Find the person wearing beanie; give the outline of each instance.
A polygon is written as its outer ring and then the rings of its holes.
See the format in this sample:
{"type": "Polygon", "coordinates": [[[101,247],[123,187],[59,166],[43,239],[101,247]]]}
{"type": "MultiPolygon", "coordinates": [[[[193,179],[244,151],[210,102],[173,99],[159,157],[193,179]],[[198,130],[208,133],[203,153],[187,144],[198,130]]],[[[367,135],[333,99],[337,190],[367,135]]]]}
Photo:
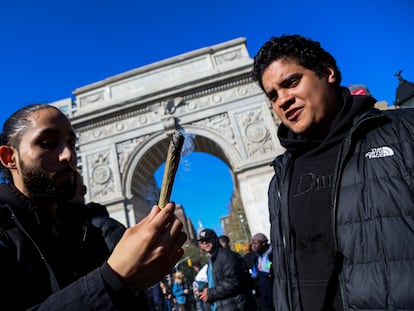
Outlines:
{"type": "Polygon", "coordinates": [[[249,288],[249,282],[244,263],[241,257],[236,253],[227,248],[223,248],[220,244],[216,233],[210,229],[203,229],[198,235],[197,239],[201,249],[210,256],[207,269],[208,283],[208,288],[203,289],[200,293],[199,296],[202,301],[210,303],[212,311],[230,311],[243,310],[247,311],[254,310],[252,297],[249,288]]]}
{"type": "Polygon", "coordinates": [[[257,294],[259,296],[260,308],[261,311],[270,311],[274,310],[273,307],[272,293],[273,285],[272,255],[272,248],[268,241],[267,237],[262,233],[256,233],[252,238],[252,249],[256,254],[252,271],[252,276],[258,286],[259,290],[257,294]]]}

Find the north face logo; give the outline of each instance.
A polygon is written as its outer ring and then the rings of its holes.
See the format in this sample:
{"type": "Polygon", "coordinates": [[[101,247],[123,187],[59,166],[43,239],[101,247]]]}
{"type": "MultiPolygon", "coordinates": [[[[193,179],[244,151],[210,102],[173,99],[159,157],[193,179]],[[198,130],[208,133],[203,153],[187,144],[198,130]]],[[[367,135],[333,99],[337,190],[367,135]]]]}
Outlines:
{"type": "Polygon", "coordinates": [[[378,158],[380,158],[392,156],[394,155],[394,151],[389,147],[385,146],[386,147],[373,148],[365,154],[365,157],[369,159],[378,158]]]}

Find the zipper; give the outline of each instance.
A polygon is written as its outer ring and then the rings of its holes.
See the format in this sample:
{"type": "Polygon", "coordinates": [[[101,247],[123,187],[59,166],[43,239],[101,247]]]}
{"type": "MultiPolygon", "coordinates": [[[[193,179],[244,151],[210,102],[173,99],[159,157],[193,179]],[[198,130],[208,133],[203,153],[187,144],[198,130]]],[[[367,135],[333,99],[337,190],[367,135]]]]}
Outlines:
{"type": "Polygon", "coordinates": [[[11,208],[10,209],[7,205],[6,207],[10,213],[10,217],[13,222],[16,226],[24,235],[31,243],[38,253],[41,259],[49,272],[50,279],[52,292],[56,292],[60,290],[61,289],[59,284],[53,272],[44,255],[36,243],[24,228],[18,220],[11,208]]]}
{"type": "MultiPolygon", "coordinates": [[[[340,176],[339,172],[342,172],[344,167],[345,159],[349,151],[351,144],[351,135],[348,135],[345,140],[341,148],[340,153],[338,156],[338,162],[337,166],[335,170],[334,188],[332,204],[332,213],[331,217],[332,223],[332,229],[333,235],[334,247],[336,254],[338,251],[337,228],[336,224],[337,208],[338,203],[337,202],[338,196],[339,194],[340,176]],[[345,157],[343,159],[342,157],[345,153],[345,157]]],[[[340,293],[342,306],[343,310],[345,311],[348,309],[345,307],[344,294],[344,289],[343,282],[340,272],[338,278],[338,285],[340,293]]],[[[334,257],[337,258],[337,256],[334,257]]]]}
{"type": "MultiPolygon", "coordinates": [[[[282,224],[282,239],[284,258],[284,262],[286,274],[288,306],[290,310],[294,310],[293,294],[292,281],[291,274],[292,272],[289,265],[291,252],[291,241],[287,242],[287,237],[289,236],[282,224]]],[[[281,189],[284,188],[284,193],[288,194],[288,184],[289,186],[288,179],[289,174],[285,173],[291,169],[291,165],[290,156],[283,159],[285,170],[284,169],[285,174],[282,177],[282,171],[280,161],[277,167],[278,171],[275,173],[278,173],[278,184],[279,186],[277,191],[278,201],[280,205],[280,217],[282,217],[282,209],[283,203],[282,201],[285,197],[282,198],[282,193],[281,189]]],[[[287,219],[288,229],[290,225],[289,222],[288,214],[287,219]]],[[[287,200],[284,204],[287,206],[287,200]]],[[[281,224],[283,221],[281,218],[281,224]]]]}

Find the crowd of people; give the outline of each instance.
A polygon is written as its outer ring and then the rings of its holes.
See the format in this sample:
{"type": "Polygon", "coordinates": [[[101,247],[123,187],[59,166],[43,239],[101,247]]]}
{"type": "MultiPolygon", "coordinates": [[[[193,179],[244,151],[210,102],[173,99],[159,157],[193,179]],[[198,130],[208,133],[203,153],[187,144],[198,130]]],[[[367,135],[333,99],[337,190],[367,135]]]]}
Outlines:
{"type": "Polygon", "coordinates": [[[181,270],[177,270],[169,275],[169,277],[157,283],[147,292],[153,311],[197,311],[232,310],[267,311],[272,309],[272,284],[273,280],[271,256],[271,247],[266,236],[262,233],[255,234],[248,243],[250,252],[241,252],[244,256],[232,250],[232,246],[229,237],[225,235],[219,236],[212,229],[203,229],[198,235],[199,248],[209,258],[205,264],[198,262],[192,263],[193,273],[189,278],[181,270]],[[250,254],[253,260],[246,260],[250,254]]]}
{"type": "Polygon", "coordinates": [[[251,251],[242,256],[232,250],[228,238],[220,237],[211,229],[202,229],[197,238],[200,248],[208,258],[206,265],[198,266],[193,283],[187,282],[180,271],[175,271],[171,285],[161,280],[172,271],[184,252],[182,246],[187,238],[178,219],[174,216],[175,204],[171,202],[161,209],[156,205],[140,223],[128,228],[113,222],[100,204],[88,205],[74,197],[81,184],[77,170],[76,135],[69,119],[57,108],[46,104],[36,104],[21,108],[5,121],[0,138],[0,155],[2,182],[0,186],[0,310],[189,310],[195,306],[203,311],[270,310],[284,311],[349,310],[414,310],[414,290],[412,286],[414,271],[414,227],[412,219],[414,201],[413,180],[414,156],[414,115],[412,109],[380,111],[373,107],[376,101],[372,96],[351,95],[348,89],[341,86],[341,73],[333,56],[322,48],[319,42],[297,35],[284,35],[272,38],[262,46],[254,59],[252,75],[266,96],[272,109],[281,122],[278,129],[278,139],[286,150],[272,162],[275,174],[269,185],[270,240],[264,233],[255,233],[251,240],[251,251]],[[108,227],[117,229],[113,235],[108,227]],[[100,216],[94,208],[99,207],[100,216]]]}

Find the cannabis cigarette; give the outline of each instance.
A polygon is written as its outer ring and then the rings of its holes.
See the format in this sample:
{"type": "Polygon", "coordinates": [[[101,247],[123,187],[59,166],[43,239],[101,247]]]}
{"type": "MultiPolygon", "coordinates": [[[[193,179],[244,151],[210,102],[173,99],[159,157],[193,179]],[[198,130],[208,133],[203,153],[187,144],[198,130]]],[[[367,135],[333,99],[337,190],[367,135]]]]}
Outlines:
{"type": "Polygon", "coordinates": [[[172,136],[169,147],[166,161],[161,189],[158,205],[162,210],[169,201],[173,186],[175,176],[177,171],[180,158],[181,151],[184,141],[184,137],[182,133],[178,131],[175,131],[172,136]]]}

